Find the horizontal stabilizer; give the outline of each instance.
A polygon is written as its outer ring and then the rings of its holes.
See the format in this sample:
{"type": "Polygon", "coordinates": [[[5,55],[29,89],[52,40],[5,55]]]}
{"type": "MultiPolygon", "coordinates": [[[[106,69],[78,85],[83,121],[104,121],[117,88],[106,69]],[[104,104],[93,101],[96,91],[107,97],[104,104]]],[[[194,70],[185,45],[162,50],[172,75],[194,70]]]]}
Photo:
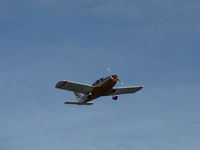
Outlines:
{"type": "Polygon", "coordinates": [[[75,102],[71,102],[67,101],[63,103],[65,104],[69,104],[82,105],[92,105],[94,103],[85,103],[75,102]]]}

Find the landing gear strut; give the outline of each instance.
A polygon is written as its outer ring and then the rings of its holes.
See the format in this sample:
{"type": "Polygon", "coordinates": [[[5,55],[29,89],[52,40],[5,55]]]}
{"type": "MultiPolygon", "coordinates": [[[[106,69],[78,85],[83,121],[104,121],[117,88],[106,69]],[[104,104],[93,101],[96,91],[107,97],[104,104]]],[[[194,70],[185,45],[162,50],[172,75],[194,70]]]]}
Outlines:
{"type": "Polygon", "coordinates": [[[113,96],[112,98],[113,100],[117,100],[118,98],[118,96],[113,96]]]}
{"type": "Polygon", "coordinates": [[[91,98],[92,94],[91,92],[90,92],[87,97],[88,99],[91,98]]]}

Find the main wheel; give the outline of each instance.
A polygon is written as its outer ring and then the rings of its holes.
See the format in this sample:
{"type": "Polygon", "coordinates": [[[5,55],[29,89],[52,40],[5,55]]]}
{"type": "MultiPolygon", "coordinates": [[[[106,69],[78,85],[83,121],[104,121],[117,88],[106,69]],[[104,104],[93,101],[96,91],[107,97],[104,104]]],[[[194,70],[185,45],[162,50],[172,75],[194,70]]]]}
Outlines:
{"type": "Polygon", "coordinates": [[[112,98],[113,100],[117,100],[118,98],[118,96],[113,96],[112,98]]]}

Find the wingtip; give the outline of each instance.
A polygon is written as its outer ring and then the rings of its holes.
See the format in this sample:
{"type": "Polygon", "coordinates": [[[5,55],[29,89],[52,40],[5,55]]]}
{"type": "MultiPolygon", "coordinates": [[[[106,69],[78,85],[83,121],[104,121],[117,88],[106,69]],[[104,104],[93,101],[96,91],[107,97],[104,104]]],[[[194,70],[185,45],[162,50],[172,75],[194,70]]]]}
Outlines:
{"type": "Polygon", "coordinates": [[[144,88],[144,86],[140,86],[139,89],[140,90],[144,88]]]}
{"type": "Polygon", "coordinates": [[[55,88],[59,88],[63,86],[66,82],[67,81],[61,81],[57,82],[57,84],[55,86],[55,88]]]}

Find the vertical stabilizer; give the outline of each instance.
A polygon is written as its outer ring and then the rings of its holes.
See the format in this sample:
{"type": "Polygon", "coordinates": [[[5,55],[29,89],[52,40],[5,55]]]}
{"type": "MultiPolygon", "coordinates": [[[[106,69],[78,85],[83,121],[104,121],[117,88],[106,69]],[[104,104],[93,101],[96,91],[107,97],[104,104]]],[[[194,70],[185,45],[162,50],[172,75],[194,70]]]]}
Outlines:
{"type": "Polygon", "coordinates": [[[75,95],[78,102],[81,102],[82,100],[82,95],[80,93],[74,92],[75,95]]]}

